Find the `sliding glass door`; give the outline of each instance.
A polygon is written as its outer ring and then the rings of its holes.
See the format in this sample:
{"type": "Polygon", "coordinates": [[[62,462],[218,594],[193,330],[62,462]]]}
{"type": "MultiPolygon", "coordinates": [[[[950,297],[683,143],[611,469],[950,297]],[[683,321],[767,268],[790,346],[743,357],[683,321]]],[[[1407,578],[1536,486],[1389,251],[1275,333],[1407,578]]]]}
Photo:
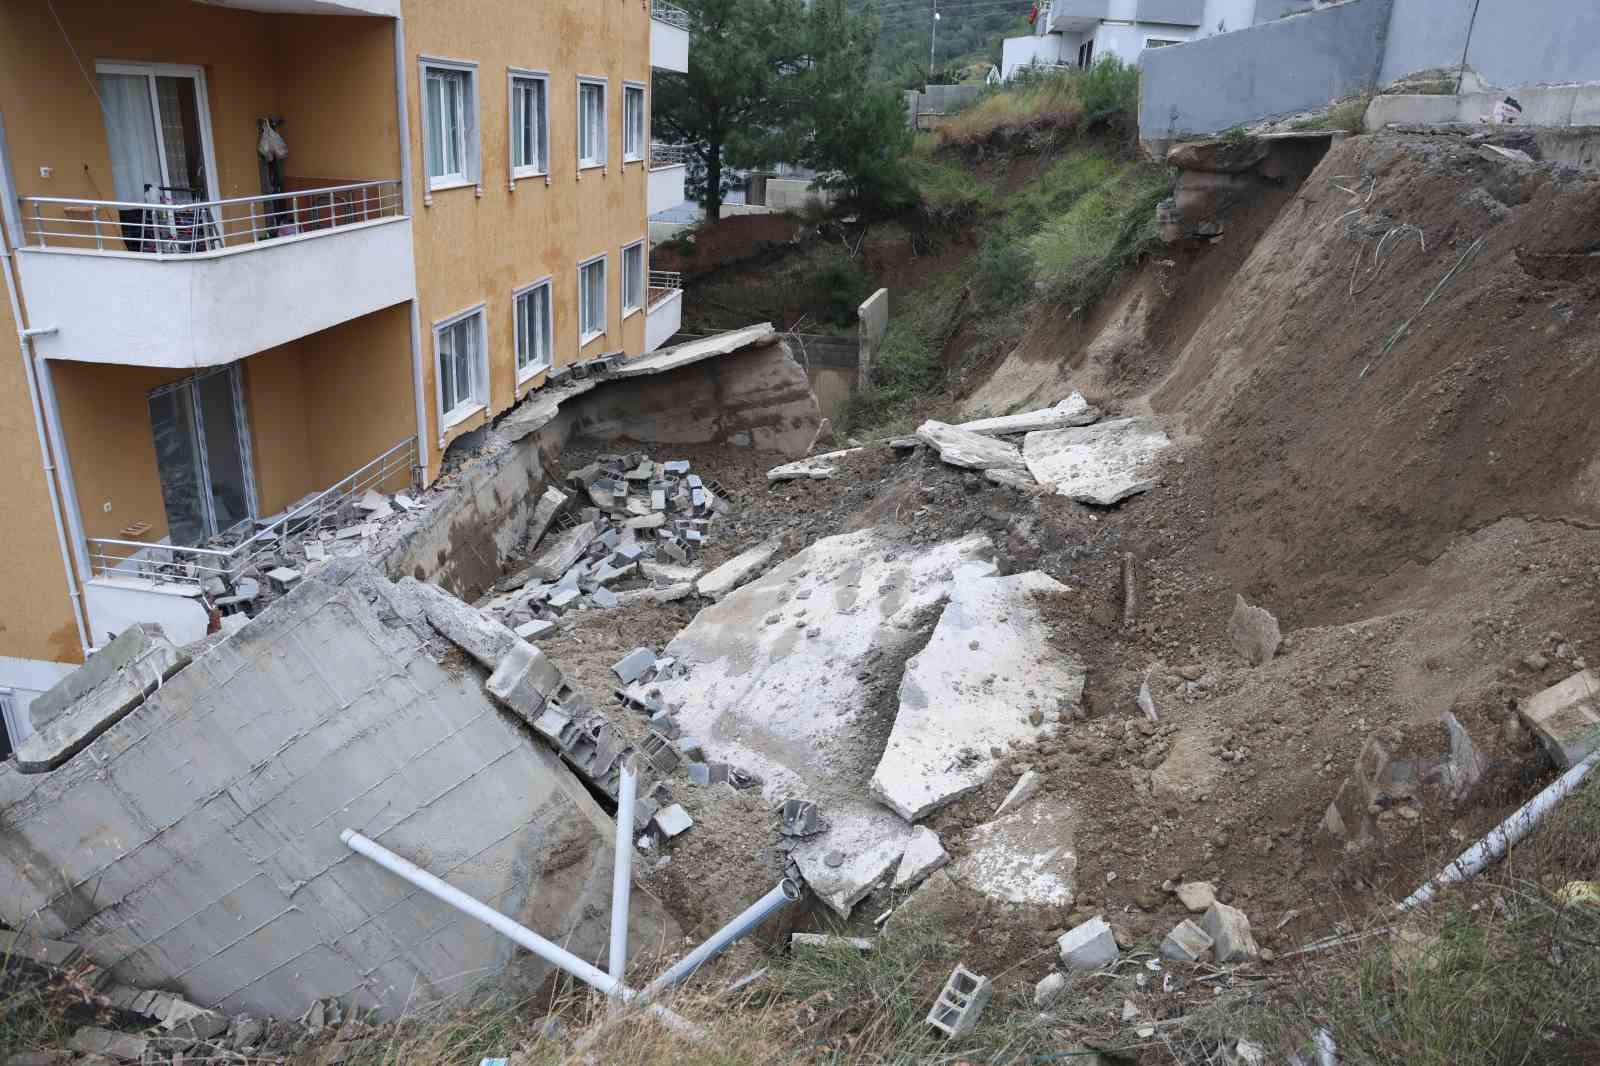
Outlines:
{"type": "Polygon", "coordinates": [[[252,520],[256,512],[255,488],[239,368],[237,364],[152,390],[148,401],[161,487],[171,544],[193,547],[252,520]]]}

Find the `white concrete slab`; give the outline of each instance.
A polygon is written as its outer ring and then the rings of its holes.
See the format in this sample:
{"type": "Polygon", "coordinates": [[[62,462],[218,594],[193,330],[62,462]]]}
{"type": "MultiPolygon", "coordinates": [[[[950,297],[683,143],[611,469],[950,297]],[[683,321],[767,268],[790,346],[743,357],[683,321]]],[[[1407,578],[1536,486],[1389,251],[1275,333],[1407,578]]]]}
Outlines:
{"type": "Polygon", "coordinates": [[[720,600],[746,581],[770,562],[782,545],[782,537],[773,537],[754,546],[726,561],[699,578],[695,588],[699,594],[713,600],[720,600]]]}
{"type": "Polygon", "coordinates": [[[1014,812],[973,829],[967,839],[968,852],[952,869],[952,875],[958,882],[993,899],[1013,903],[1046,906],[1070,906],[1074,900],[1077,857],[1074,848],[1076,817],[1070,805],[1056,797],[1042,797],[1014,812]]]}
{"type": "Polygon", "coordinates": [[[912,888],[936,871],[948,864],[950,857],[937,833],[924,826],[918,826],[906,846],[892,886],[898,891],[912,888]]]}
{"type": "Polygon", "coordinates": [[[1593,670],[1587,669],[1573,674],[1561,682],[1526,698],[1520,709],[1521,717],[1562,769],[1569,769],[1581,761],[1600,744],[1600,685],[1600,679],[1593,670]]]}
{"type": "Polygon", "coordinates": [[[1028,469],[1041,484],[1053,485],[1056,492],[1079,502],[1107,507],[1135,494],[1148,490],[1155,484],[1153,459],[1172,442],[1154,422],[1140,418],[1124,418],[1077,428],[1031,432],[1025,437],[1023,452],[1028,469]]]}
{"type": "Polygon", "coordinates": [[[1075,391],[1053,407],[1009,415],[979,419],[959,424],[957,428],[982,435],[997,436],[1088,425],[1100,420],[1101,410],[1087,402],[1080,392],[1075,391]]]}
{"type": "Polygon", "coordinates": [[[895,866],[914,832],[901,818],[872,800],[867,786],[882,752],[883,727],[859,674],[900,660],[918,640],[918,622],[950,593],[957,567],[989,556],[993,546],[981,533],[936,546],[905,546],[872,529],[820,540],[707,608],[661,652],[684,667],[652,682],[686,734],[699,738],[707,758],[753,772],[763,780],[764,799],[775,807],[791,797],[816,801],[830,829],[799,844],[793,855],[811,888],[841,917],[895,866]]]}
{"type": "Polygon", "coordinates": [[[863,448],[851,448],[813,456],[773,468],[766,473],[770,481],[803,479],[827,479],[833,477],[836,472],[840,459],[861,452],[863,448]]]}
{"type": "Polygon", "coordinates": [[[1034,599],[1039,592],[1067,592],[1067,587],[1038,571],[1003,578],[968,572],[958,574],[951,597],[926,648],[908,662],[902,678],[898,715],[871,783],[872,793],[908,821],[916,821],[987,782],[999,761],[991,751],[1054,733],[1059,727],[1058,710],[1078,703],[1084,686],[1084,668],[1052,647],[1034,599]]]}
{"type": "Polygon", "coordinates": [[[1021,452],[1016,446],[936,420],[927,420],[917,428],[916,437],[939,453],[941,460],[951,465],[977,470],[1004,469],[1022,471],[1025,467],[1021,452]]]}

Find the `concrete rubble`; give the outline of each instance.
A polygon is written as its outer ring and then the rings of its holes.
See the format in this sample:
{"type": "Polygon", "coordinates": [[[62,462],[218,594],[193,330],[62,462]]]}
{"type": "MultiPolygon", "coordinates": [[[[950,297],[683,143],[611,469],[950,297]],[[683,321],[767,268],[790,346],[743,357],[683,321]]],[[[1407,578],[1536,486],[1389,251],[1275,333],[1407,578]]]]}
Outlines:
{"type": "Polygon", "coordinates": [[[1584,669],[1522,701],[1519,711],[1520,719],[1534,734],[1559,767],[1566,770],[1580,762],[1600,745],[1600,679],[1592,669],[1584,669]]]}
{"type": "Polygon", "coordinates": [[[1040,484],[1052,486],[1058,494],[1095,506],[1111,506],[1132,495],[1146,491],[1155,485],[1155,458],[1172,443],[1164,432],[1151,420],[1140,418],[1122,418],[1082,427],[1029,432],[1024,439],[1023,453],[1027,469],[1040,484]]]}
{"type": "Polygon", "coordinates": [[[1058,952],[1063,963],[1070,969],[1085,971],[1099,970],[1117,959],[1120,953],[1113,931],[1103,917],[1096,916],[1081,923],[1060,936],[1057,941],[1058,952]]]}
{"type": "Polygon", "coordinates": [[[1021,806],[1033,797],[1041,787],[1042,779],[1037,771],[1027,770],[1020,777],[994,812],[995,818],[1007,814],[1021,806]]]}
{"type": "Polygon", "coordinates": [[[971,972],[961,965],[957,965],[945,984],[927,1018],[928,1023],[952,1039],[966,1035],[974,1029],[994,990],[989,979],[971,972]]]}
{"type": "Polygon", "coordinates": [[[1079,392],[1075,391],[1052,407],[1010,415],[979,419],[959,424],[956,428],[971,433],[992,436],[1000,436],[1089,425],[1099,420],[1101,416],[1100,409],[1089,404],[1079,392]]]}
{"type": "Polygon", "coordinates": [[[871,780],[872,794],[911,822],[982,786],[992,775],[998,761],[993,750],[1051,735],[1059,728],[1060,712],[1076,706],[1083,692],[1083,667],[1052,649],[1035,600],[1039,594],[1068,592],[1065,586],[1037,570],[1007,577],[994,577],[992,565],[963,566],[955,575],[951,596],[925,649],[907,663],[901,681],[899,710],[885,750],[871,780]]]}
{"type": "Polygon", "coordinates": [[[1042,906],[1070,906],[1075,898],[1078,860],[1075,848],[1077,817],[1072,807],[1064,800],[1049,796],[1038,798],[1011,813],[973,828],[966,837],[966,854],[951,869],[954,880],[989,898],[1009,903],[1042,906]]]}
{"type": "Polygon", "coordinates": [[[1220,902],[1213,902],[1201,920],[1201,926],[1214,943],[1215,956],[1219,963],[1254,961],[1259,957],[1260,952],[1251,932],[1249,920],[1242,911],[1220,902]]]}
{"type": "Polygon", "coordinates": [[[1171,930],[1163,940],[1160,947],[1160,956],[1175,961],[1193,963],[1202,961],[1209,956],[1214,946],[1213,938],[1200,926],[1187,917],[1171,930]]]}
{"type": "Polygon", "coordinates": [[[875,948],[875,943],[871,938],[853,937],[813,933],[794,933],[790,935],[789,942],[791,948],[804,948],[814,950],[833,950],[846,949],[863,954],[872,952],[875,948]]]}
{"type": "Polygon", "coordinates": [[[893,882],[893,888],[897,891],[910,891],[929,876],[949,863],[950,857],[937,833],[924,826],[918,826],[906,846],[893,882]]]}
{"type": "Polygon", "coordinates": [[[915,437],[938,452],[941,460],[950,465],[982,471],[993,469],[1002,469],[1020,472],[1024,470],[1022,455],[1016,446],[987,436],[935,420],[927,420],[918,427],[915,437]]]}
{"type": "Polygon", "coordinates": [[[1228,626],[1229,639],[1236,651],[1253,666],[1259,666],[1271,661],[1281,642],[1281,635],[1277,619],[1263,608],[1246,603],[1242,595],[1236,595],[1236,601],[1228,626]]]}
{"type": "Polygon", "coordinates": [[[695,591],[701,596],[714,601],[719,600],[747,581],[769,563],[783,545],[782,537],[773,537],[742,552],[700,577],[695,584],[695,591]]]}
{"type": "Polygon", "coordinates": [[[812,456],[773,468],[767,472],[767,478],[771,481],[795,480],[804,479],[819,480],[832,478],[837,471],[840,461],[847,457],[865,451],[861,448],[850,448],[812,456]]]}

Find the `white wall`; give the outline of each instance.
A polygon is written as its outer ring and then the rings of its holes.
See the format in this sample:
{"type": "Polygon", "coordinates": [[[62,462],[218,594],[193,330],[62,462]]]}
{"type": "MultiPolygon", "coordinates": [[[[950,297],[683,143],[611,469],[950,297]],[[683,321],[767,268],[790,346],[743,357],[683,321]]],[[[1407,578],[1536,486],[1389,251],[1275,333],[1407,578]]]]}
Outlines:
{"type": "Polygon", "coordinates": [[[651,19],[650,60],[652,68],[687,73],[688,62],[689,35],[686,30],[651,19]]]}
{"type": "Polygon", "coordinates": [[[91,632],[90,641],[98,648],[132,624],[147,622],[159,623],[170,641],[179,646],[204,638],[210,618],[197,590],[138,578],[96,577],[84,586],[84,600],[91,632]]]}
{"type": "Polygon", "coordinates": [[[120,252],[18,249],[21,281],[32,323],[57,331],[35,338],[35,348],[46,358],[172,368],[198,368],[225,364],[415,297],[411,220],[403,216],[282,239],[245,248],[169,258],[120,252]]]}
{"type": "Polygon", "coordinates": [[[1042,64],[1054,64],[1071,57],[1071,53],[1063,54],[1063,34],[1048,34],[1041,36],[1030,36],[1004,39],[1002,50],[1001,78],[1008,81],[1018,69],[1035,62],[1042,64]]]}
{"type": "Polygon", "coordinates": [[[1202,21],[1197,34],[1204,36],[1243,29],[1252,25],[1255,17],[1256,0],[1206,0],[1202,21]]]}
{"type": "Polygon", "coordinates": [[[0,656],[0,689],[11,689],[17,717],[10,723],[15,741],[19,742],[33,732],[27,708],[34,698],[46,691],[75,669],[78,664],[0,656]]]}
{"type": "Polygon", "coordinates": [[[654,351],[680,330],[683,292],[679,289],[647,310],[645,352],[654,351]]]}
{"type": "Polygon", "coordinates": [[[686,164],[678,164],[650,169],[648,175],[648,214],[655,214],[680,205],[686,201],[685,190],[686,164]]]}

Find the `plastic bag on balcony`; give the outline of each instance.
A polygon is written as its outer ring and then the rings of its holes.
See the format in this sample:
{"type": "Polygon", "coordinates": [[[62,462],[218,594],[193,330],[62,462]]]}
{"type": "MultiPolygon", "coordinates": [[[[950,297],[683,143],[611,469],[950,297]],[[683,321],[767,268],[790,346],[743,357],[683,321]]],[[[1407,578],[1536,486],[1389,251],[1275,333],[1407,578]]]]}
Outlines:
{"type": "Polygon", "coordinates": [[[288,152],[286,142],[273,126],[269,119],[259,119],[260,133],[258,144],[258,152],[264,160],[271,162],[286,159],[288,152]]]}

